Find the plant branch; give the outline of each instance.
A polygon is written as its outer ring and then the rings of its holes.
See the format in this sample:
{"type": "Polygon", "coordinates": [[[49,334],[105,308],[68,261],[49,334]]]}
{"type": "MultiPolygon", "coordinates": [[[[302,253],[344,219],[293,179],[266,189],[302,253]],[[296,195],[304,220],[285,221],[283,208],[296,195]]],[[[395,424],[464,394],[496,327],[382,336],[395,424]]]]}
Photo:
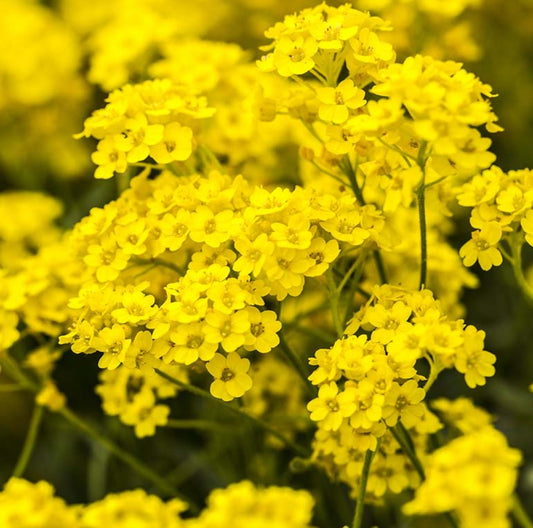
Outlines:
{"type": "Polygon", "coordinates": [[[200,388],[183,382],[156,368],[155,371],[158,375],[186,391],[204,398],[215,402],[219,405],[246,419],[258,427],[271,434],[280,440],[288,447],[301,456],[308,457],[309,453],[305,449],[291,441],[267,423],[256,417],[224,401],[214,397],[208,392],[200,388]]]}
{"type": "Polygon", "coordinates": [[[43,415],[43,407],[40,405],[35,405],[31,418],[26,438],[18,460],[11,477],[21,477],[24,473],[30,460],[35,447],[37,437],[39,428],[43,415]]]}

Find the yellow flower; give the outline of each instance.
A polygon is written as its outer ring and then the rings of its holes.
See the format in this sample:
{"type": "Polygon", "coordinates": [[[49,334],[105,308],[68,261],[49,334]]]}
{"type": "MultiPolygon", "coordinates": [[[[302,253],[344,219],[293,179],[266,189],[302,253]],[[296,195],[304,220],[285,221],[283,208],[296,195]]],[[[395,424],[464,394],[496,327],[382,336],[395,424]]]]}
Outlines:
{"type": "Polygon", "coordinates": [[[239,228],[239,220],[231,210],[225,210],[216,214],[208,207],[203,205],[198,207],[196,211],[191,214],[189,225],[190,231],[189,236],[193,241],[201,243],[203,242],[209,246],[215,248],[221,245],[224,241],[232,238],[237,232],[239,228]]]}
{"type": "Polygon", "coordinates": [[[313,58],[318,50],[318,45],[314,38],[310,37],[297,37],[293,39],[288,37],[282,37],[278,42],[274,50],[272,60],[275,67],[281,76],[285,77],[289,77],[293,75],[301,75],[311,70],[315,65],[313,58]]]}
{"type": "Polygon", "coordinates": [[[217,353],[206,366],[209,373],[215,378],[210,387],[210,391],[212,395],[225,401],[229,401],[242,396],[252,387],[252,380],[248,374],[250,363],[248,359],[242,358],[235,352],[231,352],[227,357],[217,353]]]}
{"type": "Polygon", "coordinates": [[[193,147],[193,135],[192,131],[189,127],[183,126],[176,122],[172,122],[165,126],[161,142],[157,142],[150,147],[150,155],[157,163],[162,164],[172,163],[174,161],[186,161],[191,155],[193,147]]]}
{"type": "Polygon", "coordinates": [[[209,342],[206,338],[208,325],[204,322],[193,322],[188,324],[182,324],[178,325],[175,331],[170,333],[170,339],[173,344],[172,348],[162,359],[167,363],[173,361],[187,365],[192,364],[200,358],[203,361],[208,361],[213,358],[218,347],[218,343],[209,342]]]}
{"type": "Polygon", "coordinates": [[[268,352],[277,346],[280,341],[277,332],[281,329],[282,325],[278,319],[275,312],[268,310],[261,311],[251,306],[246,309],[250,326],[244,345],[244,348],[249,351],[256,350],[262,353],[268,352]]]}
{"type": "Polygon", "coordinates": [[[495,355],[483,349],[484,345],[485,332],[481,331],[470,325],[464,331],[464,345],[457,350],[454,365],[457,371],[464,374],[466,383],[470,388],[485,385],[486,381],[484,378],[493,376],[495,372],[494,364],[496,360],[495,355]]]}
{"type": "Polygon", "coordinates": [[[66,398],[64,394],[59,391],[57,387],[53,381],[48,381],[39,392],[36,397],[36,403],[49,409],[53,411],[58,411],[64,407],[66,403],[66,398]]]}
{"type": "Polygon", "coordinates": [[[307,408],[311,413],[310,418],[314,421],[319,421],[324,430],[338,430],[342,423],[343,419],[350,416],[355,412],[357,407],[355,390],[351,387],[347,388],[339,394],[339,388],[335,382],[322,385],[319,389],[318,397],[312,400],[308,403],[307,408]]]}
{"type": "Polygon", "coordinates": [[[233,269],[243,275],[252,275],[257,277],[263,268],[267,257],[272,254],[275,248],[274,243],[269,241],[267,233],[261,233],[253,240],[243,237],[239,237],[235,242],[235,248],[240,255],[233,265],[233,269]]]}
{"type": "Polygon", "coordinates": [[[533,210],[529,210],[526,214],[521,221],[521,226],[525,233],[525,238],[527,243],[531,246],[533,246],[533,210]]]}
{"type": "Polygon", "coordinates": [[[394,382],[391,388],[386,395],[385,404],[383,411],[383,416],[388,426],[391,427],[395,426],[399,418],[407,428],[412,428],[424,413],[424,405],[421,403],[426,394],[423,388],[418,387],[418,382],[412,379],[401,384],[394,382]]]}
{"type": "Polygon", "coordinates": [[[226,314],[215,311],[209,312],[206,316],[205,320],[207,324],[205,330],[206,342],[216,344],[220,343],[223,349],[227,352],[232,352],[244,344],[246,340],[246,336],[250,328],[250,323],[247,310],[241,310],[231,314],[226,314]]]}
{"type": "Polygon", "coordinates": [[[481,268],[485,271],[490,270],[492,266],[498,266],[502,264],[503,260],[502,256],[497,246],[502,236],[502,230],[500,226],[497,222],[488,222],[483,228],[472,233],[472,239],[463,245],[460,250],[460,255],[463,259],[464,264],[468,267],[474,265],[477,260],[481,268]]]}
{"type": "Polygon", "coordinates": [[[127,408],[121,415],[121,419],[125,424],[134,426],[135,430],[135,435],[139,438],[155,435],[156,426],[163,426],[167,424],[170,410],[167,405],[156,404],[155,396],[152,390],[143,390],[135,395],[132,402],[128,404],[127,408]]]}
{"type": "MultiPolygon", "coordinates": [[[[407,322],[411,314],[411,309],[401,301],[398,301],[389,308],[385,308],[381,303],[370,307],[366,310],[365,319],[376,328],[372,333],[371,340],[384,344],[389,343],[394,337],[400,325],[407,322]]],[[[405,331],[410,327],[404,326],[401,331],[405,331]]]]}
{"type": "Polygon", "coordinates": [[[106,237],[101,239],[100,243],[90,245],[87,250],[87,254],[84,258],[84,262],[90,267],[95,268],[96,279],[100,282],[106,282],[113,281],[118,277],[120,273],[127,265],[129,258],[115,243],[112,238],[106,237]]]}
{"type": "Polygon", "coordinates": [[[330,122],[334,124],[343,124],[348,118],[351,110],[364,106],[365,102],[365,92],[361,89],[355,86],[352,80],[348,78],[344,80],[335,87],[323,87],[317,88],[317,98],[322,103],[319,107],[319,116],[323,121],[330,122]]]}
{"type": "Polygon", "coordinates": [[[154,316],[158,309],[157,306],[153,306],[155,299],[152,295],[146,295],[137,289],[132,291],[125,291],[120,298],[120,302],[122,307],[114,309],[111,313],[118,323],[124,324],[127,323],[136,325],[142,322],[145,322],[153,316],[154,316]]]}
{"type": "Polygon", "coordinates": [[[106,368],[112,370],[118,367],[124,361],[126,353],[131,343],[131,339],[127,339],[123,325],[114,324],[112,328],[103,328],[93,340],[94,346],[96,349],[103,353],[98,364],[100,368],[106,368]]]}
{"type": "Polygon", "coordinates": [[[98,142],[97,149],[91,156],[92,161],[98,165],[94,175],[97,179],[109,179],[113,176],[115,172],[122,173],[126,171],[128,164],[124,150],[122,148],[121,142],[123,138],[118,136],[109,136],[98,142]]]}

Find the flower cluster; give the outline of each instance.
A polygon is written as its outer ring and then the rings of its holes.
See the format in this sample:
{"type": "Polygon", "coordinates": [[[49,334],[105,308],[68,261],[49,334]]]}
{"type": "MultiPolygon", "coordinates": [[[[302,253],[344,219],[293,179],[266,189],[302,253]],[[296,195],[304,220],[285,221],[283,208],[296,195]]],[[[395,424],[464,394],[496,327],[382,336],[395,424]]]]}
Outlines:
{"type": "Polygon", "coordinates": [[[22,479],[11,478],[0,495],[0,520],[4,528],[19,528],[24,525],[36,528],[48,528],[55,526],[66,528],[99,528],[103,526],[112,526],[116,528],[217,528],[224,528],[231,524],[237,528],[243,528],[252,525],[261,528],[309,528],[314,502],[309,492],[296,490],[286,487],[257,488],[250,481],[243,481],[223,489],[214,490],[208,499],[206,508],[195,518],[184,519],[181,514],[187,510],[187,504],[178,498],[165,502],[155,495],[149,495],[141,489],[109,494],[102,499],[87,505],[68,506],[63,499],[55,496],[53,487],[44,480],[34,484],[22,479]]]}
{"type": "Polygon", "coordinates": [[[474,229],[471,240],[465,243],[459,251],[465,266],[471,266],[478,262],[481,268],[486,271],[503,263],[502,250],[505,254],[503,242],[507,244],[511,251],[510,259],[517,258],[525,241],[533,247],[533,172],[528,169],[510,171],[506,173],[496,166],[491,168],[474,177],[457,189],[457,199],[460,206],[472,208],[470,222],[474,229]]]}
{"type": "Polygon", "coordinates": [[[137,0],[133,3],[129,0],[96,0],[89,6],[82,0],[61,0],[61,14],[68,24],[84,41],[84,51],[88,55],[89,69],[87,76],[88,81],[98,85],[107,91],[117,88],[144,74],[149,63],[160,54],[162,49],[170,42],[189,36],[204,35],[209,26],[215,25],[220,19],[220,7],[206,0],[200,0],[192,4],[179,0],[137,0]],[[204,15],[209,10],[209,16],[204,15]]]}
{"type": "MultiPolygon", "coordinates": [[[[249,185],[242,177],[232,178],[213,171],[207,178],[196,175],[179,178],[167,172],[152,180],[145,174],[136,178],[119,200],[97,209],[76,226],[70,238],[71,249],[86,266],[85,283],[68,305],[78,313],[69,332],[60,338],[60,344],[69,343],[75,353],[101,352],[100,367],[112,370],[122,365],[149,374],[165,365],[192,365],[200,360],[212,376],[211,393],[227,401],[241,396],[251,388],[250,361],[240,355],[255,351],[266,354],[280,343],[277,334],[281,327],[274,311],[265,309],[265,298],[273,296],[279,301],[302,293],[306,277],[322,276],[339,254],[340,246],[360,248],[365,244],[374,244],[379,234],[379,219],[372,206],[360,207],[348,193],[319,195],[301,188],[269,190],[249,185]]],[[[125,415],[117,407],[113,414],[125,415]]]]}
{"type": "MultiPolygon", "coordinates": [[[[424,399],[429,386],[443,369],[452,367],[464,374],[467,384],[472,388],[485,383],[485,377],[493,375],[495,356],[483,349],[484,333],[471,326],[465,327],[463,320],[448,320],[429,290],[411,292],[403,289],[384,285],[374,289],[372,297],[354,316],[346,328],[345,336],[328,349],[320,349],[310,361],[316,368],[309,379],[319,387],[318,397],[308,403],[312,421],[317,421],[319,428],[315,438],[314,455],[320,462],[324,456],[346,482],[352,482],[361,466],[366,450],[376,451],[379,439],[399,423],[416,434],[433,433],[441,427],[440,423],[427,408],[424,399]],[[424,385],[419,385],[425,378],[416,370],[417,360],[425,358],[430,366],[430,377],[424,385]],[[350,464],[355,461],[356,471],[350,464]]],[[[398,492],[408,485],[409,479],[400,471],[408,462],[397,455],[398,445],[393,441],[386,441],[389,451],[380,450],[395,456],[396,471],[403,475],[403,485],[391,484],[391,491],[398,492]]],[[[373,468],[380,467],[377,461],[373,468]]]]}
{"type": "Polygon", "coordinates": [[[13,192],[5,192],[0,195],[0,267],[7,269],[18,269],[25,258],[33,254],[40,248],[59,239],[60,233],[54,223],[61,214],[63,207],[59,201],[43,193],[37,192],[23,191],[13,192]]]}
{"type": "Polygon", "coordinates": [[[483,138],[475,128],[484,125],[489,132],[496,132],[502,129],[495,124],[497,118],[492,111],[488,98],[493,96],[491,87],[483,83],[474,75],[463,69],[461,64],[451,61],[439,61],[427,56],[419,55],[407,58],[402,64],[394,64],[382,72],[381,82],[371,90],[374,94],[387,97],[390,102],[401,103],[412,120],[412,128],[416,137],[430,145],[432,155],[442,163],[446,162],[456,170],[462,170],[470,173],[478,168],[486,168],[495,160],[495,156],[487,151],[490,146],[490,140],[483,138]]]}
{"type": "MultiPolygon", "coordinates": [[[[383,20],[352,8],[349,4],[336,8],[323,3],[313,8],[305,9],[294,15],[290,15],[265,32],[265,36],[275,41],[270,45],[262,48],[270,53],[263,56],[257,65],[264,71],[276,71],[284,77],[297,76],[310,72],[331,84],[336,82],[345,60],[351,76],[358,77],[359,83],[364,85],[375,78],[379,68],[395,59],[395,54],[391,45],[381,40],[378,33],[390,28],[383,20]]],[[[347,99],[357,98],[358,91],[352,89],[347,99]]],[[[330,104],[336,105],[334,98],[330,104]]]]}
{"type": "MultiPolygon", "coordinates": [[[[177,394],[177,387],[154,372],[149,372],[121,366],[113,370],[106,370],[100,373],[100,383],[95,390],[102,399],[102,407],[105,413],[112,416],[118,416],[125,425],[133,426],[136,436],[140,438],[154,435],[158,426],[165,426],[168,422],[170,411],[169,405],[161,404],[160,400],[171,398],[177,394]]],[[[161,366],[162,370],[174,378],[183,382],[188,382],[186,370],[179,366],[175,366],[161,366]]],[[[140,334],[137,340],[149,340],[149,333],[140,334]]],[[[153,364],[157,364],[154,358],[153,364]]]]}
{"type": "Polygon", "coordinates": [[[260,72],[248,59],[248,54],[236,44],[196,39],[184,39],[179,41],[172,41],[162,49],[162,58],[151,65],[148,72],[152,78],[167,78],[187,87],[192,93],[205,96],[216,111],[203,130],[203,143],[207,145],[224,167],[245,173],[249,179],[263,184],[267,173],[269,181],[275,181],[287,160],[287,143],[295,134],[295,121],[284,115],[275,120],[269,118],[273,111],[265,106],[262,112],[256,103],[260,93],[279,93],[288,90],[288,80],[260,72]],[[282,161],[277,150],[284,148],[282,161]],[[260,119],[261,112],[266,119],[260,119]]]}
{"type": "Polygon", "coordinates": [[[111,93],[106,100],[108,104],[102,109],[96,110],[85,122],[83,132],[76,137],[94,137],[99,140],[96,151],[92,156],[92,161],[99,166],[95,172],[95,178],[110,179],[116,173],[123,174],[130,165],[151,158],[158,164],[169,164],[177,161],[183,162],[189,159],[196,146],[195,136],[202,120],[211,116],[214,110],[208,107],[205,98],[192,95],[186,88],[167,79],[142,82],[136,85],[127,85],[111,93]]]}
{"type": "Polygon", "coordinates": [[[439,513],[452,511],[456,513],[462,526],[486,526],[497,528],[509,528],[511,524],[507,516],[512,504],[512,496],[517,478],[517,469],[521,461],[520,451],[509,447],[504,436],[491,426],[486,426],[454,439],[431,454],[426,461],[427,478],[416,491],[414,500],[404,506],[404,512],[410,515],[417,514],[439,513]]]}
{"type": "Polygon", "coordinates": [[[365,9],[377,13],[383,18],[391,22],[394,30],[385,36],[387,41],[391,43],[398,54],[404,56],[419,53],[437,58],[449,58],[471,62],[479,59],[483,52],[474,31],[477,12],[483,7],[483,0],[456,0],[444,2],[437,0],[406,0],[400,3],[390,0],[359,0],[354,4],[360,9],[365,9]]]}

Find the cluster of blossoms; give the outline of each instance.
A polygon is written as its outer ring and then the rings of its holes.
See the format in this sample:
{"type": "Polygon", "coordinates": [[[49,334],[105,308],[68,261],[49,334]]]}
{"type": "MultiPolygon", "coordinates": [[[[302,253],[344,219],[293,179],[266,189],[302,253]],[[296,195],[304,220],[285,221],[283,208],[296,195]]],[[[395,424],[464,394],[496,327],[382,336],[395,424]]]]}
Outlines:
{"type": "Polygon", "coordinates": [[[404,512],[410,515],[450,512],[455,512],[462,526],[485,526],[493,528],[508,528],[512,525],[507,517],[513,502],[512,496],[516,483],[518,470],[522,457],[519,451],[509,447],[504,435],[492,427],[487,425],[457,438],[434,451],[425,461],[426,479],[416,491],[414,500],[404,505],[404,512]]]}
{"type": "MultiPolygon", "coordinates": [[[[335,83],[345,61],[351,76],[357,77],[363,86],[375,78],[378,70],[386,63],[394,61],[395,55],[391,45],[380,40],[379,33],[391,27],[381,19],[352,8],[348,3],[338,8],[322,4],[312,8],[305,9],[294,15],[289,15],[265,32],[266,37],[274,40],[273,44],[261,48],[270,52],[257,63],[262,71],[276,71],[285,78],[310,72],[330,83],[335,83]]],[[[353,96],[358,94],[355,89],[353,96]]]]}
{"type": "Polygon", "coordinates": [[[279,93],[288,90],[288,81],[259,71],[249,60],[248,53],[236,44],[196,39],[183,39],[179,41],[172,41],[162,49],[162,58],[148,67],[148,74],[154,78],[167,78],[186,87],[192,93],[205,96],[216,112],[203,129],[202,140],[226,168],[245,173],[248,178],[262,184],[269,174],[268,181],[275,181],[284,164],[297,161],[288,159],[287,144],[295,134],[296,123],[292,119],[260,120],[261,111],[256,102],[259,93],[279,93]],[[282,150],[284,158],[282,162],[278,150],[282,150]]]}
{"type": "Polygon", "coordinates": [[[472,208],[470,222],[474,229],[471,240],[465,243],[459,252],[466,266],[471,266],[478,262],[481,268],[486,271],[495,266],[501,265],[503,261],[502,252],[512,260],[518,258],[525,240],[529,246],[533,246],[533,173],[530,169],[512,170],[506,173],[496,166],[491,168],[474,177],[457,189],[457,199],[460,206],[472,208]],[[508,247],[503,246],[504,241],[508,247]],[[510,254],[505,252],[510,249],[510,254]]]}
{"type": "MultiPolygon", "coordinates": [[[[175,384],[171,383],[154,372],[142,371],[133,367],[132,356],[126,359],[125,365],[112,370],[106,370],[100,373],[100,383],[94,391],[102,398],[102,407],[105,413],[112,416],[118,416],[123,423],[134,427],[135,435],[140,438],[154,435],[158,426],[165,426],[168,422],[170,411],[170,406],[158,403],[162,400],[176,396],[178,389],[175,384]]],[[[182,382],[187,382],[188,378],[186,370],[178,365],[161,367],[165,373],[182,382]]],[[[145,346],[149,347],[151,343],[149,332],[139,333],[136,338],[138,342],[145,340],[145,346]]],[[[155,358],[152,365],[157,365],[155,358]]]]}
{"type": "Polygon", "coordinates": [[[44,480],[34,484],[22,479],[12,478],[0,494],[0,523],[5,528],[17,528],[30,525],[34,528],[49,528],[53,526],[64,528],[100,528],[104,526],[112,526],[116,528],[218,528],[224,528],[231,524],[237,528],[252,526],[259,528],[309,528],[314,502],[309,492],[283,487],[258,488],[248,481],[243,481],[223,489],[214,490],[208,498],[206,508],[195,518],[183,518],[183,514],[187,509],[187,504],[181,500],[175,499],[165,502],[155,495],[149,495],[141,489],[106,495],[103,499],[87,505],[68,506],[63,499],[55,496],[53,487],[44,480]]]}
{"type": "Polygon", "coordinates": [[[0,196],[0,266],[5,269],[16,269],[25,258],[33,254],[42,247],[59,239],[61,231],[53,224],[61,214],[63,209],[62,205],[58,200],[39,192],[21,191],[4,192],[0,196]]]}
{"type": "MultiPolygon", "coordinates": [[[[69,298],[76,293],[79,283],[79,277],[83,272],[83,263],[73,261],[65,250],[64,240],[54,222],[62,211],[61,203],[49,196],[35,192],[8,192],[0,196],[0,297],[1,301],[0,318],[0,350],[7,349],[22,336],[20,330],[24,327],[25,333],[55,337],[60,333],[69,318],[69,311],[65,308],[69,298]]],[[[29,366],[35,365],[38,374],[48,375],[49,362],[44,358],[56,355],[54,348],[40,347],[28,358],[29,366]]]]}
{"type": "Polygon", "coordinates": [[[398,2],[391,0],[358,0],[354,3],[357,8],[374,12],[390,22],[395,30],[386,35],[386,40],[391,43],[398,54],[404,56],[419,52],[437,58],[452,58],[457,60],[474,61],[480,58],[482,51],[473,34],[474,23],[476,11],[483,7],[483,0],[456,0],[444,2],[440,0],[405,0],[398,2]]]}
{"type": "Polygon", "coordinates": [[[59,0],[62,17],[84,42],[84,52],[88,55],[89,70],[87,74],[87,81],[98,85],[105,91],[113,90],[144,75],[147,67],[162,51],[169,43],[185,37],[202,36],[220,21],[221,6],[208,0],[199,0],[193,4],[183,0],[96,0],[89,6],[82,0],[59,0]]]}
{"type": "Polygon", "coordinates": [[[85,122],[83,132],[76,137],[93,137],[98,139],[97,151],[92,154],[92,159],[98,166],[95,172],[95,178],[109,179],[116,173],[124,173],[130,165],[151,158],[158,164],[166,165],[177,161],[183,162],[189,159],[196,146],[195,134],[199,131],[201,120],[211,116],[215,110],[208,107],[205,98],[192,95],[186,88],[167,79],[142,82],[136,85],[127,85],[111,93],[107,99],[108,104],[102,109],[96,110],[85,122]]]}
{"type": "MultiPolygon", "coordinates": [[[[353,486],[361,470],[365,452],[369,449],[376,452],[379,440],[391,428],[401,422],[402,426],[418,435],[436,432],[442,425],[427,408],[423,400],[429,387],[444,368],[454,368],[464,375],[469,388],[485,384],[485,378],[494,374],[495,356],[483,349],[484,333],[471,326],[466,326],[462,320],[449,320],[442,312],[429,290],[411,291],[385,285],[374,288],[372,297],[354,316],[347,326],[344,337],[336,342],[330,349],[319,349],[309,363],[317,367],[310,377],[312,383],[319,386],[318,397],[307,404],[312,418],[319,426],[314,445],[314,456],[323,463],[331,465],[340,478],[353,486]],[[426,379],[416,371],[417,361],[423,358],[431,365],[429,379],[421,387],[420,382],[426,379]]],[[[374,494],[380,496],[388,489],[397,493],[410,484],[405,468],[410,463],[396,452],[400,447],[388,435],[378,453],[385,459],[379,464],[377,456],[371,475],[380,476],[380,466],[384,465],[390,469],[391,480],[374,494]]],[[[368,488],[372,491],[372,479],[368,488]]]]}
{"type": "Polygon", "coordinates": [[[26,180],[22,188],[38,188],[45,174],[61,177],[81,176],[88,165],[85,146],[72,141],[71,137],[87,111],[88,89],[79,70],[82,63],[82,46],[73,28],[55,12],[41,3],[28,0],[15,1],[1,0],[0,5],[2,16],[0,22],[0,32],[4,38],[0,53],[0,134],[1,140],[0,159],[3,169],[3,180],[10,181],[12,186],[18,187],[22,178],[26,180]]]}
{"type": "MultiPolygon", "coordinates": [[[[281,326],[274,311],[265,309],[265,297],[270,304],[273,296],[279,301],[302,293],[306,278],[323,276],[342,248],[362,248],[365,244],[374,245],[379,236],[380,220],[373,206],[360,207],[349,193],[318,195],[310,190],[254,187],[240,177],[234,178],[213,171],[206,177],[195,175],[180,178],[166,172],[151,180],[146,173],[132,180],[132,187],[117,200],[100,209],[96,208],[76,226],[69,240],[74,256],[85,263],[84,285],[68,305],[77,313],[71,331],[59,339],[61,344],[69,343],[75,353],[103,352],[98,366],[111,370],[121,366],[139,371],[141,376],[153,375],[154,368],[192,365],[200,361],[212,376],[211,394],[227,401],[241,396],[252,387],[248,359],[240,356],[253,351],[267,353],[279,344],[278,332],[281,326]]],[[[105,377],[103,393],[114,394],[108,383],[128,378],[123,375],[105,377]]],[[[142,414],[146,414],[153,390],[147,390],[142,393],[142,414]]],[[[124,416],[120,406],[113,405],[113,414],[124,416]]]]}
{"type": "Polygon", "coordinates": [[[34,3],[25,1],[13,3],[8,0],[1,0],[0,5],[3,15],[0,24],[5,40],[0,55],[0,76],[2,80],[0,103],[2,113],[12,105],[21,105],[36,106],[48,103],[65,91],[65,86],[70,86],[77,74],[77,70],[80,60],[80,49],[74,32],[58,17],[44,7],[34,3]],[[47,71],[47,75],[42,74],[43,69],[47,71]]]}
{"type": "MultiPolygon", "coordinates": [[[[317,125],[315,134],[331,156],[355,155],[360,174],[355,170],[354,179],[366,178],[365,162],[382,171],[382,188],[400,184],[400,188],[410,187],[411,191],[424,181],[422,171],[427,171],[426,184],[451,175],[470,175],[478,169],[488,167],[496,158],[488,151],[491,141],[482,137],[475,127],[485,125],[491,133],[500,130],[487,98],[492,96],[491,88],[463,69],[459,63],[439,61],[428,56],[409,57],[401,64],[396,64],[394,53],[390,45],[380,41],[376,31],[385,27],[382,20],[345,6],[334,8],[322,5],[285,19],[266,32],[267,37],[274,39],[273,50],[258,63],[263,70],[277,70],[281,75],[295,78],[308,72],[315,73],[320,83],[308,79],[300,88],[302,95],[315,110],[314,115],[308,113],[306,122],[317,125]],[[346,78],[339,77],[345,64],[348,72],[346,78]]],[[[278,111],[284,111],[288,104],[281,101],[278,111]]]]}
{"type": "Polygon", "coordinates": [[[304,124],[311,137],[300,140],[303,157],[311,168],[304,177],[311,186],[319,179],[324,189],[332,185],[334,179],[353,192],[360,204],[374,204],[386,220],[380,244],[390,281],[414,287],[420,258],[420,244],[415,242],[419,227],[419,214],[414,205],[422,200],[428,201],[425,235],[430,265],[425,287],[430,286],[449,309],[460,315],[458,298],[463,286],[476,286],[476,279],[463,269],[457,253],[446,240],[452,228],[446,217],[451,215],[448,207],[454,198],[454,187],[492,164],[496,157],[488,150],[492,142],[477,130],[483,125],[490,133],[500,130],[490,104],[492,89],[462,68],[461,64],[418,55],[397,64],[391,46],[380,39],[378,28],[385,29],[385,22],[347,6],[337,8],[322,5],[288,16],[265,33],[272,40],[271,51],[259,63],[259,69],[276,72],[296,82],[293,88],[273,95],[262,94],[257,101],[260,114],[266,120],[287,114],[304,124]],[[372,57],[354,59],[355,49],[367,49],[372,57]],[[302,69],[285,70],[285,64],[291,63],[302,69]],[[294,47],[301,40],[302,51],[294,47]],[[372,35],[372,45],[367,42],[368,34],[372,35]],[[453,284],[448,285],[449,276],[453,275],[453,284]],[[311,56],[303,42],[314,52],[311,56]]]}

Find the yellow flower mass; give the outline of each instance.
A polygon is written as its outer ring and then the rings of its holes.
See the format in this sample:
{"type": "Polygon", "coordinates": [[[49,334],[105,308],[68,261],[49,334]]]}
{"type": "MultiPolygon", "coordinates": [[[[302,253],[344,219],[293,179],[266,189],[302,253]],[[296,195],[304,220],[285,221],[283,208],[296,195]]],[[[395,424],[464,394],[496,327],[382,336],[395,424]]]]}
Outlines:
{"type": "Polygon", "coordinates": [[[469,528],[532,528],[530,434],[532,365],[531,333],[533,218],[533,171],[514,167],[531,148],[516,136],[531,137],[528,97],[532,85],[526,53],[514,72],[508,65],[522,55],[518,35],[531,33],[533,17],[525,2],[505,3],[501,0],[357,0],[351,3],[259,0],[185,2],[181,0],[0,1],[0,174],[0,399],[4,461],[0,461],[0,528],[392,528],[398,526],[469,528]],[[506,114],[506,100],[523,112],[518,121],[506,114]],[[494,19],[503,35],[493,44],[494,19]]]}

